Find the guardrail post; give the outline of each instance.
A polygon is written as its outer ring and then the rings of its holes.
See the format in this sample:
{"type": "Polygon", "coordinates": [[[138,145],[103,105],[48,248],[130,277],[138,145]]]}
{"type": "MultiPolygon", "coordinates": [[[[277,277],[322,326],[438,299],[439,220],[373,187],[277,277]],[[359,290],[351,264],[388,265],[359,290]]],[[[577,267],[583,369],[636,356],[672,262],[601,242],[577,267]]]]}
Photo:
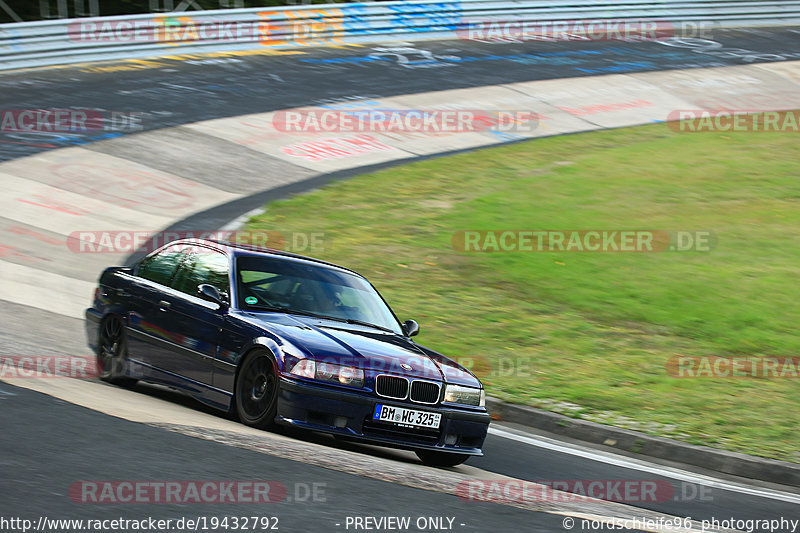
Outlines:
{"type": "Polygon", "coordinates": [[[43,19],[64,18],[68,18],[69,15],[68,10],[67,0],[56,0],[58,15],[51,15],[51,4],[50,0],[39,0],[40,11],[40,15],[43,19]]]}
{"type": "Polygon", "coordinates": [[[174,10],[174,0],[163,0],[163,8],[161,6],[162,0],[149,0],[149,8],[151,12],[169,12],[174,10]]]}
{"type": "Polygon", "coordinates": [[[88,0],[88,12],[85,8],[85,0],[74,0],[75,6],[75,12],[76,16],[83,16],[94,17],[99,16],[99,7],[98,0],[88,0]]]}

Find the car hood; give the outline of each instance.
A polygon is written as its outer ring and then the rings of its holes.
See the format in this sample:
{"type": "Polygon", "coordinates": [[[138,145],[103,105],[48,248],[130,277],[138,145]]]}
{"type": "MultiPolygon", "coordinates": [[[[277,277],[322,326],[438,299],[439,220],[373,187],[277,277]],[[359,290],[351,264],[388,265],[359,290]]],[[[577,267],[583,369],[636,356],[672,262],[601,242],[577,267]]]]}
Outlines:
{"type": "Polygon", "coordinates": [[[466,369],[446,357],[424,348],[403,336],[363,326],[312,317],[274,313],[248,313],[264,327],[304,353],[295,355],[353,366],[378,373],[388,373],[413,378],[440,381],[474,387],[481,387],[479,380],[466,369]]]}

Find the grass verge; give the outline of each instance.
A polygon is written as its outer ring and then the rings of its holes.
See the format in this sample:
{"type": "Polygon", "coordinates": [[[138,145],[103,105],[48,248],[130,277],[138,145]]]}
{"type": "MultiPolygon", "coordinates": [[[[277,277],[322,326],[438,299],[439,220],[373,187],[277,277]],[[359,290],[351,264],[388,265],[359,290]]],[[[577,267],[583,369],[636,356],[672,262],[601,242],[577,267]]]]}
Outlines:
{"type": "Polygon", "coordinates": [[[797,378],[714,377],[680,378],[669,375],[666,364],[673,356],[800,356],[800,169],[800,146],[795,135],[783,133],[676,133],[661,124],[548,138],[414,163],[362,176],[272,204],[264,215],[253,218],[246,229],[324,233],[324,249],[308,253],[353,268],[370,278],[402,319],[415,317],[422,325],[419,342],[456,358],[472,359],[489,393],[509,401],[541,407],[573,416],[730,450],[799,462],[800,382],[797,378]],[[618,253],[534,252],[467,253],[454,249],[453,233],[464,230],[625,230],[712,231],[716,245],[711,252],[618,253]]]}

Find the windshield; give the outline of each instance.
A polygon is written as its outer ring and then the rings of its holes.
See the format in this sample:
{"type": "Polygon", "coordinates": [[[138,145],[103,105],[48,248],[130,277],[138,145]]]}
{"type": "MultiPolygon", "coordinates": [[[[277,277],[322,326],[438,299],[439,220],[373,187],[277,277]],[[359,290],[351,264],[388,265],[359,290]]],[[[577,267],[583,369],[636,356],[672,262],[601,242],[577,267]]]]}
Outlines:
{"type": "Polygon", "coordinates": [[[397,333],[401,333],[398,322],[386,304],[372,286],[361,277],[322,266],[297,261],[255,256],[242,256],[237,259],[236,271],[238,288],[238,307],[245,310],[271,310],[315,316],[371,325],[397,333]]]}

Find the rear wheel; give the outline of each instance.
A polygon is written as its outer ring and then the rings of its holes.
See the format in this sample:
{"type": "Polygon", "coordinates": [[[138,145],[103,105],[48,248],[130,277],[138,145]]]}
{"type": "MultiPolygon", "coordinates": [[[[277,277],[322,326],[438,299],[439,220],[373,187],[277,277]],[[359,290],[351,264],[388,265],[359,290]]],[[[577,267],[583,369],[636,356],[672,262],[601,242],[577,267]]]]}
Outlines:
{"type": "Polygon", "coordinates": [[[417,450],[415,452],[419,459],[427,466],[442,467],[452,467],[464,463],[470,456],[465,454],[441,452],[426,450],[417,450]]]}
{"type": "Polygon", "coordinates": [[[267,429],[274,425],[274,419],[277,412],[278,378],[277,365],[273,357],[265,351],[255,351],[247,355],[240,369],[236,384],[235,403],[240,420],[246,425],[262,429],[267,429]]]}
{"type": "Polygon", "coordinates": [[[127,355],[127,339],[124,326],[120,318],[113,315],[105,318],[101,323],[98,340],[97,361],[100,379],[107,382],[123,386],[132,386],[138,381],[125,375],[125,370],[127,355]]]}

